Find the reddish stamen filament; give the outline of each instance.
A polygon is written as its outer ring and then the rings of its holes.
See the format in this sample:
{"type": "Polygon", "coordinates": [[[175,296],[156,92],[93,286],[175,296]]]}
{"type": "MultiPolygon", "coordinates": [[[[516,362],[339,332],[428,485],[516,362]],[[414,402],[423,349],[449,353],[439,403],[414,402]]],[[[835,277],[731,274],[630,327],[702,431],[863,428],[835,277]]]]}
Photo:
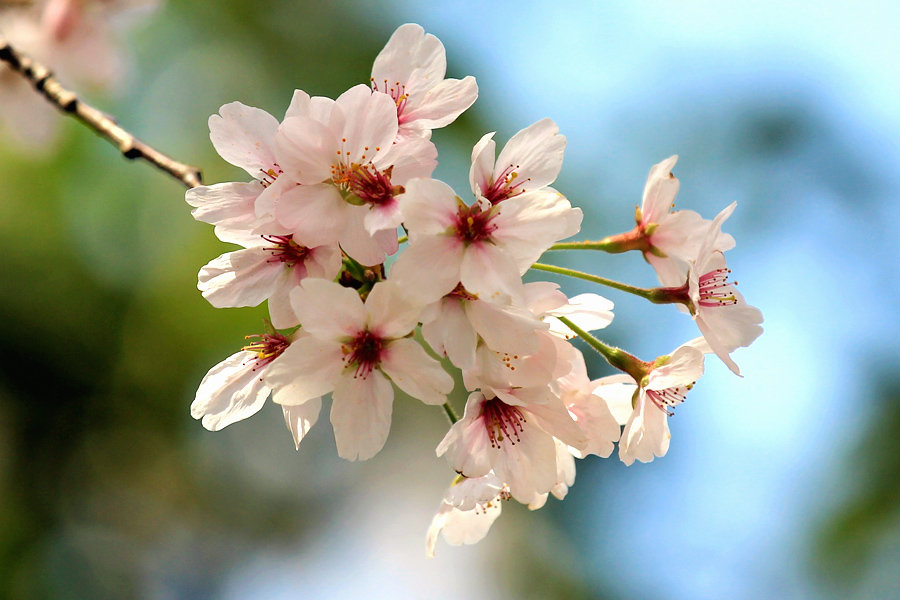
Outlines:
{"type": "Polygon", "coordinates": [[[693,387],[693,383],[682,387],[669,388],[661,390],[646,390],[647,397],[660,409],[664,411],[669,416],[673,416],[674,412],[670,411],[667,407],[673,407],[684,402],[687,392],[693,387]]]}
{"type": "Polygon", "coordinates": [[[735,294],[731,293],[730,284],[727,280],[730,269],[724,268],[720,268],[707,273],[699,278],[699,302],[700,306],[709,307],[732,305],[738,303],[735,294]]]}
{"type": "Polygon", "coordinates": [[[494,205],[504,200],[521,193],[525,192],[525,188],[521,188],[530,178],[514,183],[518,176],[518,172],[514,169],[519,169],[519,165],[509,165],[504,170],[491,184],[489,188],[483,193],[484,197],[494,205]]]}
{"type": "Polygon", "coordinates": [[[259,339],[241,348],[244,351],[256,352],[257,356],[253,359],[256,364],[251,370],[255,371],[266,365],[279,356],[291,343],[288,338],[280,334],[277,333],[273,334],[258,334],[245,336],[245,339],[250,340],[257,337],[259,339]]]}
{"type": "Polygon", "coordinates": [[[378,366],[383,346],[383,339],[367,330],[363,330],[358,333],[356,337],[348,343],[342,346],[343,360],[346,366],[355,366],[354,378],[360,378],[364,379],[378,366]]]}
{"type": "Polygon", "coordinates": [[[470,243],[489,239],[491,235],[498,227],[490,222],[494,216],[491,211],[482,211],[480,205],[476,204],[470,207],[464,205],[459,207],[455,226],[456,236],[461,240],[465,242],[470,243]]]}
{"type": "Polygon", "coordinates": [[[260,169],[260,173],[262,174],[260,181],[262,183],[263,187],[267,187],[273,183],[284,172],[276,162],[271,169],[266,170],[260,169]]]}
{"type": "Polygon", "coordinates": [[[500,400],[496,399],[486,400],[482,406],[481,418],[486,429],[493,448],[500,448],[503,441],[508,439],[512,446],[521,441],[520,434],[524,432],[524,426],[526,420],[522,412],[518,407],[507,404],[500,400]]]}
{"type": "Polygon", "coordinates": [[[353,163],[348,166],[342,164],[332,165],[332,180],[335,185],[344,192],[351,194],[364,203],[375,205],[383,205],[393,201],[395,196],[404,193],[405,189],[401,186],[392,185],[391,178],[392,166],[384,171],[379,171],[370,163],[365,164],[353,163]]]}
{"type": "Polygon", "coordinates": [[[274,245],[268,249],[272,254],[272,258],[268,259],[268,263],[281,262],[286,266],[292,267],[299,263],[303,263],[309,256],[311,249],[307,247],[300,245],[293,241],[293,234],[287,235],[263,235],[262,238],[274,245]]]}

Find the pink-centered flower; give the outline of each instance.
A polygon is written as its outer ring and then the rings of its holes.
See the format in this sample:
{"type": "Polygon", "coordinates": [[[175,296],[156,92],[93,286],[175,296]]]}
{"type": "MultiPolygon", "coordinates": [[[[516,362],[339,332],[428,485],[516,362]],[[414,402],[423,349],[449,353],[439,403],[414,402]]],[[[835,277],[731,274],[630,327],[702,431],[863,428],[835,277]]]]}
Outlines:
{"type": "MultiPolygon", "coordinates": [[[[267,333],[246,338],[253,341],[209,370],[201,382],[190,408],[192,417],[200,419],[203,427],[211,431],[218,431],[229,425],[254,415],[261,409],[273,389],[264,382],[264,375],[269,366],[291,343],[290,339],[278,333],[267,333]]],[[[321,398],[313,398],[301,407],[283,407],[287,427],[293,435],[296,447],[316,420],[321,402],[321,398]]]]}
{"type": "Polygon", "coordinates": [[[448,294],[460,283],[469,292],[484,300],[493,301],[503,296],[516,298],[522,295],[521,276],[547,248],[557,241],[577,233],[581,219],[581,210],[572,207],[562,195],[552,189],[523,193],[494,206],[483,200],[468,205],[462,202],[447,184],[433,179],[416,179],[408,182],[403,199],[403,220],[409,231],[410,244],[393,265],[390,276],[428,304],[448,294]]]}
{"type": "MultiPolygon", "coordinates": [[[[185,200],[195,209],[191,213],[197,220],[215,225],[217,234],[232,235],[246,233],[261,233],[257,230],[261,225],[267,229],[262,234],[291,234],[289,230],[274,223],[272,216],[274,200],[283,188],[288,188],[294,185],[278,163],[275,154],[275,137],[280,122],[266,111],[237,102],[221,106],[219,113],[209,118],[210,139],[217,152],[224,160],[246,171],[254,180],[250,182],[229,182],[192,188],[186,192],[185,200]]],[[[296,93],[285,114],[286,119],[299,111],[298,104],[302,99],[296,93]]]]}
{"type": "Polygon", "coordinates": [[[670,434],[667,420],[673,409],[684,401],[688,392],[703,373],[704,354],[702,341],[698,338],[677,348],[671,355],[660,357],[654,362],[650,371],[638,385],[627,375],[617,375],[599,379],[593,393],[605,399],[616,419],[625,426],[619,441],[619,457],[627,465],[631,465],[634,461],[649,462],[666,454],[670,443],[670,434]]]}
{"type": "Polygon", "coordinates": [[[742,295],[736,288],[737,282],[729,282],[731,271],[727,266],[723,252],[718,248],[721,237],[721,226],[734,210],[736,203],[732,203],[716,216],[690,265],[687,283],[678,291],[686,297],[689,309],[701,333],[712,350],[734,373],[740,375],[739,368],[729,355],[737,348],[748,346],[762,333],[763,316],[760,310],[747,304],[742,295]]]}
{"type": "Polygon", "coordinates": [[[442,405],[453,386],[453,380],[419,343],[408,337],[417,324],[419,307],[405,300],[404,291],[391,282],[375,283],[364,304],[355,290],[322,279],[307,279],[291,293],[292,307],[299,318],[305,335],[293,343],[267,370],[266,383],[276,390],[273,401],[288,406],[299,405],[332,391],[331,417],[338,454],[349,460],[366,460],[381,450],[389,433],[394,393],[392,383],[411,396],[431,405],[442,405]]]}
{"type": "Polygon", "coordinates": [[[276,329],[284,329],[298,325],[299,321],[291,305],[289,294],[307,277],[332,280],[340,273],[342,261],[340,250],[337,244],[309,247],[295,240],[292,235],[268,235],[232,234],[226,230],[218,230],[219,237],[225,241],[243,245],[245,249],[222,254],[201,269],[198,276],[198,288],[209,302],[217,308],[255,306],[267,299],[271,321],[276,329]]]}
{"type": "Polygon", "coordinates": [[[502,401],[499,397],[487,397],[480,391],[469,395],[463,418],[452,426],[436,449],[437,456],[445,455],[451,467],[463,476],[473,478],[481,477],[493,471],[499,480],[507,484],[513,497],[525,504],[533,502],[536,496],[550,491],[558,482],[555,437],[567,445],[582,447],[585,440],[582,432],[571,418],[562,402],[546,388],[508,390],[502,401]]]}
{"type": "Polygon", "coordinates": [[[493,205],[526,192],[541,190],[553,183],[561,170],[567,138],[558,133],[558,126],[550,119],[544,119],[520,131],[512,137],[495,159],[495,144],[492,132],[483,136],[473,149],[469,178],[472,191],[477,198],[482,198],[493,205]]]}
{"type": "Polygon", "coordinates": [[[477,346],[480,340],[493,351],[514,355],[530,355],[538,350],[540,343],[534,332],[548,328],[527,309],[508,303],[495,303],[482,300],[476,295],[469,293],[462,285],[458,285],[453,291],[424,309],[421,316],[423,337],[435,352],[448,356],[453,364],[463,370],[475,367],[477,346]]]}
{"type": "MultiPolygon", "coordinates": [[[[665,285],[680,278],[679,284],[683,282],[688,261],[694,258],[710,227],[711,221],[704,219],[696,212],[689,210],[672,211],[681,182],[671,173],[679,157],[674,155],[652,167],[645,186],[641,208],[636,211],[637,233],[642,236],[645,245],[642,249],[644,257],[655,269],[661,282],[665,285]]],[[[716,249],[724,251],[734,248],[734,240],[730,235],[720,234],[715,241],[716,249]]]]}
{"type": "Polygon", "coordinates": [[[296,111],[280,125],[276,139],[276,159],[289,177],[298,184],[281,190],[274,203],[274,213],[279,222],[298,237],[318,245],[338,241],[345,252],[364,265],[374,265],[383,262],[385,255],[397,252],[397,228],[401,222],[399,197],[404,191],[404,184],[410,177],[428,177],[436,165],[436,150],[429,140],[414,137],[395,144],[398,128],[395,104],[388,95],[372,92],[365,84],[353,87],[334,101],[324,98],[311,98],[300,92],[295,93],[296,111]]]}
{"type": "Polygon", "coordinates": [[[400,26],[393,34],[387,44],[375,59],[370,81],[373,90],[387,95],[393,100],[399,125],[398,136],[404,138],[411,136],[430,137],[432,129],[443,127],[451,123],[477,99],[478,91],[474,77],[468,76],[461,80],[445,79],[446,65],[445,49],[439,40],[431,34],[426,34],[421,26],[409,23],[400,26]]]}
{"type": "Polygon", "coordinates": [[[458,478],[446,491],[440,507],[429,527],[426,538],[426,553],[429,558],[433,558],[438,534],[442,534],[447,543],[452,545],[475,544],[486,536],[492,524],[500,515],[503,501],[510,498],[509,488],[492,473],[476,478],[458,478]]]}

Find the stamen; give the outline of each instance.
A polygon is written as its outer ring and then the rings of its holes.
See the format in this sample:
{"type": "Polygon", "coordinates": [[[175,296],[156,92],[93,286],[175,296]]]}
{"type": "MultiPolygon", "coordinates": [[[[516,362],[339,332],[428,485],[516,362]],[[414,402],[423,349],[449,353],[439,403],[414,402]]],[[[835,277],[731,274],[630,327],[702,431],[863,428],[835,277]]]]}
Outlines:
{"type": "Polygon", "coordinates": [[[491,184],[489,188],[483,193],[484,197],[494,205],[504,200],[527,191],[522,186],[531,179],[530,178],[514,183],[518,176],[519,165],[508,165],[501,173],[491,184]]]}
{"type": "Polygon", "coordinates": [[[463,205],[459,207],[455,226],[456,236],[461,240],[467,243],[488,240],[493,232],[497,229],[497,226],[491,222],[495,215],[494,211],[483,211],[477,203],[470,207],[463,205]]]}
{"type": "Polygon", "coordinates": [[[684,402],[688,391],[693,388],[693,383],[680,387],[668,388],[661,390],[645,390],[647,396],[658,408],[662,410],[669,416],[673,416],[675,412],[668,410],[668,407],[673,407],[684,402]]]}
{"type": "Polygon", "coordinates": [[[265,189],[271,184],[284,172],[276,162],[271,169],[266,170],[260,169],[261,176],[260,181],[265,189]]]}
{"type": "Polygon", "coordinates": [[[347,367],[355,366],[354,378],[366,379],[380,363],[380,358],[383,347],[383,339],[367,330],[359,331],[355,339],[342,346],[343,360],[347,367]]]}
{"type": "Polygon", "coordinates": [[[710,307],[724,306],[737,304],[737,298],[731,289],[731,285],[737,285],[728,283],[727,279],[731,270],[726,268],[720,268],[709,272],[701,276],[698,281],[699,285],[699,306],[710,307]]]}
{"type": "Polygon", "coordinates": [[[508,440],[512,446],[521,441],[520,434],[524,433],[524,427],[526,420],[520,408],[505,403],[501,400],[495,398],[490,400],[486,400],[482,406],[481,418],[486,429],[492,447],[499,449],[504,440],[508,440]]]}
{"type": "Polygon", "coordinates": [[[276,333],[274,334],[257,334],[245,336],[245,339],[249,340],[257,338],[257,340],[241,348],[244,351],[254,352],[258,355],[253,360],[255,364],[251,371],[255,371],[268,364],[280,355],[291,343],[289,339],[281,334],[276,333]]]}
{"type": "Polygon", "coordinates": [[[295,265],[304,263],[311,253],[311,249],[305,246],[300,245],[293,241],[293,234],[287,235],[261,235],[263,239],[274,245],[266,250],[272,253],[272,258],[268,259],[267,263],[272,263],[279,262],[283,263],[288,267],[294,267],[295,265]]]}

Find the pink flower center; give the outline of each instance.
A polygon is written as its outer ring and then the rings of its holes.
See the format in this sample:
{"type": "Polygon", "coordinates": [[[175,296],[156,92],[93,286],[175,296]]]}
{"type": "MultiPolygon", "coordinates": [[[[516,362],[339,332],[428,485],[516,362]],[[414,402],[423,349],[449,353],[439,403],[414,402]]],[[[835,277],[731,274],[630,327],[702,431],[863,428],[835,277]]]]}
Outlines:
{"type": "Polygon", "coordinates": [[[288,338],[278,333],[272,334],[258,334],[245,336],[245,339],[250,340],[256,338],[257,340],[243,347],[243,351],[255,352],[257,355],[254,360],[256,364],[251,370],[255,371],[268,364],[283,353],[283,352],[291,343],[288,338]]]}
{"type": "Polygon", "coordinates": [[[266,250],[272,252],[272,257],[267,262],[271,263],[280,262],[289,267],[304,263],[311,253],[311,249],[301,245],[293,241],[293,234],[283,236],[279,235],[263,235],[262,238],[274,245],[266,250]]]}
{"type": "Polygon", "coordinates": [[[719,268],[705,274],[699,278],[699,305],[705,307],[713,307],[737,304],[737,298],[730,288],[731,284],[727,281],[731,269],[723,268],[719,268]]]}
{"type": "Polygon", "coordinates": [[[454,227],[455,233],[457,238],[467,243],[472,243],[482,241],[489,240],[492,233],[497,229],[496,225],[491,223],[494,216],[493,211],[483,211],[477,203],[471,206],[462,205],[459,207],[454,227]]]}
{"type": "Polygon", "coordinates": [[[669,416],[673,416],[674,412],[670,411],[667,407],[673,407],[683,403],[689,390],[693,387],[693,383],[682,387],[667,388],[662,390],[645,390],[647,396],[657,407],[665,412],[669,416]]]}
{"type": "Polygon", "coordinates": [[[261,176],[259,181],[262,183],[263,187],[267,187],[273,183],[284,172],[276,162],[271,169],[266,170],[260,169],[261,176]]]}
{"type": "Polygon", "coordinates": [[[408,96],[405,91],[405,85],[400,82],[396,82],[392,85],[388,85],[388,80],[383,80],[380,89],[378,83],[372,78],[370,78],[370,83],[374,91],[384,93],[390,96],[394,101],[397,107],[398,122],[401,124],[405,121],[401,116],[408,102],[408,96]]]}
{"type": "Polygon", "coordinates": [[[522,187],[530,178],[517,182],[518,173],[515,169],[519,169],[519,165],[509,165],[504,170],[491,184],[487,190],[483,192],[484,197],[494,205],[502,201],[525,191],[522,187]]]}
{"type": "Polygon", "coordinates": [[[340,163],[332,165],[332,182],[339,188],[345,200],[353,204],[369,204],[378,206],[387,204],[394,201],[395,196],[402,194],[406,190],[401,186],[396,186],[391,183],[392,166],[384,171],[379,171],[370,163],[363,164],[355,163],[347,164],[340,163]]]}
{"type": "Polygon", "coordinates": [[[502,443],[508,439],[512,446],[521,441],[520,434],[524,432],[524,426],[526,420],[520,408],[505,403],[499,399],[495,398],[482,403],[481,418],[493,448],[500,448],[502,443]]]}
{"type": "Polygon", "coordinates": [[[382,338],[368,330],[364,330],[359,332],[355,338],[342,346],[343,360],[346,366],[355,366],[354,378],[360,378],[364,379],[379,365],[382,351],[384,347],[382,338]]]}
{"type": "Polygon", "coordinates": [[[464,286],[459,282],[456,287],[447,295],[447,297],[456,299],[462,301],[473,301],[478,299],[478,296],[467,291],[464,286]]]}

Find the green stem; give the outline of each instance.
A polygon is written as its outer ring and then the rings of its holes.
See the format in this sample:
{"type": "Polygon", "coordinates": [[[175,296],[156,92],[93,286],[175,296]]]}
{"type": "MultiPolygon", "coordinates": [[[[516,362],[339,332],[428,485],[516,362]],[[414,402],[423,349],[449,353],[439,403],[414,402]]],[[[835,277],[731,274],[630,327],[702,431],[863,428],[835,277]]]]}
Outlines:
{"type": "Polygon", "coordinates": [[[668,303],[671,301],[660,297],[656,292],[657,288],[647,289],[633,286],[605,278],[571,269],[539,263],[531,265],[531,269],[539,270],[568,276],[581,279],[610,287],[639,296],[655,303],[668,303]]]}
{"type": "Polygon", "coordinates": [[[596,241],[589,240],[578,242],[569,242],[554,244],[547,250],[596,250],[610,252],[615,252],[611,243],[610,238],[605,238],[604,240],[596,241]]]}
{"type": "Polygon", "coordinates": [[[589,333],[579,327],[566,317],[557,316],[557,318],[605,358],[610,365],[628,374],[639,384],[649,372],[651,365],[621,349],[607,345],[589,333]]]}
{"type": "Polygon", "coordinates": [[[445,402],[442,406],[452,425],[458,422],[459,418],[452,407],[449,402],[445,402]]]}

